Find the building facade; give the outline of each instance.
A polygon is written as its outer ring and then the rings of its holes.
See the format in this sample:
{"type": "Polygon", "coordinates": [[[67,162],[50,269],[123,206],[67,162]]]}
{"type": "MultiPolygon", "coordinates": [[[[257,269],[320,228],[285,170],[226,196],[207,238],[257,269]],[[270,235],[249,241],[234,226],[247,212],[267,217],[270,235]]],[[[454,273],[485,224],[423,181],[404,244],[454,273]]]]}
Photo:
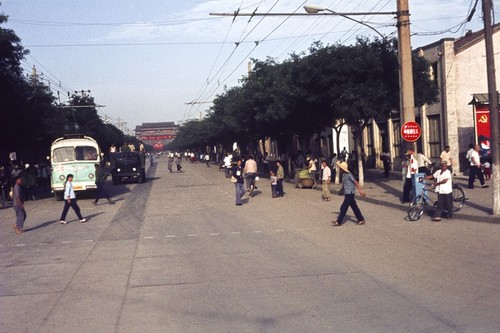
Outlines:
{"type": "Polygon", "coordinates": [[[152,122],[150,123],[142,123],[142,125],[137,125],[135,129],[135,135],[138,140],[143,142],[154,147],[158,150],[163,150],[163,147],[174,140],[179,126],[172,122],[152,122]]]}

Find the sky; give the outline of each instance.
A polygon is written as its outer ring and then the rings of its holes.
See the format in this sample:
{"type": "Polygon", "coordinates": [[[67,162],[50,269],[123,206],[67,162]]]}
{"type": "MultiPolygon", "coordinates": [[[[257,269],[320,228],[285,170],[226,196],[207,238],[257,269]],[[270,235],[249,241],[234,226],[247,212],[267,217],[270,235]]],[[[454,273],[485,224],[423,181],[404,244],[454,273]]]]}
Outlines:
{"type": "MultiPolygon", "coordinates": [[[[248,63],[252,58],[262,60],[271,57],[283,62],[292,53],[305,52],[313,42],[352,44],[357,36],[375,37],[377,33],[364,26],[338,16],[314,16],[234,17],[212,16],[208,13],[253,13],[305,13],[302,6],[306,4],[316,4],[341,13],[378,12],[396,12],[396,0],[141,0],[1,0],[0,11],[8,15],[10,20],[3,26],[14,30],[30,53],[21,64],[28,74],[34,65],[46,84],[50,85],[56,97],[59,90],[61,102],[66,101],[68,92],[89,90],[97,104],[106,106],[98,109],[101,116],[132,130],[142,122],[171,121],[178,123],[203,116],[216,95],[224,92],[225,88],[236,86],[248,71],[248,63]]],[[[444,38],[463,36],[467,30],[476,31],[482,29],[481,0],[471,21],[463,24],[476,0],[410,0],[412,48],[429,44],[444,38]]],[[[396,36],[395,15],[390,15],[352,16],[373,27],[385,36],[396,36]]],[[[494,6],[500,8],[500,0],[494,0],[494,6]]]]}

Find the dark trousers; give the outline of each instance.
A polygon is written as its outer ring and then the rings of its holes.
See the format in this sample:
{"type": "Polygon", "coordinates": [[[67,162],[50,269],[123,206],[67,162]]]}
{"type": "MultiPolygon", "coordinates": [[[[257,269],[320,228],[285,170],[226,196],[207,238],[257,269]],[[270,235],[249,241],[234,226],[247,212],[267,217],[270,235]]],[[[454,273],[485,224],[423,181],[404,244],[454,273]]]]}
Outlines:
{"type": "Polygon", "coordinates": [[[384,167],[384,174],[385,178],[388,178],[390,173],[390,164],[389,162],[385,162],[383,163],[384,167]]]}
{"type": "Polygon", "coordinates": [[[403,191],[403,197],[402,202],[410,202],[410,196],[412,188],[412,178],[405,178],[405,181],[403,191]]]}
{"type": "Polygon", "coordinates": [[[284,195],[283,184],[283,179],[278,179],[277,182],[277,195],[282,196],[284,195]]]}
{"type": "Polygon", "coordinates": [[[444,208],[445,209],[447,210],[447,215],[450,219],[452,217],[453,203],[453,197],[452,193],[448,193],[450,194],[438,194],[438,199],[437,208],[433,217],[440,218],[441,216],[444,208]]]}
{"type": "Polygon", "coordinates": [[[21,206],[13,206],[16,216],[16,226],[17,228],[22,230],[24,226],[24,223],[26,219],[27,215],[25,209],[20,207],[21,206]]]}
{"type": "Polygon", "coordinates": [[[348,209],[350,206],[354,213],[358,222],[365,220],[358,206],[357,205],[355,198],[355,194],[345,194],[344,196],[344,200],[340,208],[340,212],[337,221],[340,225],[341,224],[345,217],[348,209]]]}
{"type": "Polygon", "coordinates": [[[70,207],[74,210],[78,218],[81,220],[83,219],[79,206],[78,207],[76,199],[70,199],[70,201],[69,203],[67,199],[64,202],[64,207],[61,216],[60,220],[63,221],[66,219],[67,214],[70,207]]]}
{"type": "Polygon", "coordinates": [[[473,188],[474,186],[474,181],[477,174],[477,176],[482,186],[485,182],[484,180],[484,176],[480,168],[476,166],[471,166],[470,168],[469,175],[468,186],[469,188],[473,188]]]}
{"type": "Polygon", "coordinates": [[[110,200],[110,198],[107,192],[104,187],[104,184],[100,183],[102,184],[96,184],[97,187],[95,200],[96,204],[100,198],[105,198],[108,200],[110,200]]]}
{"type": "Polygon", "coordinates": [[[277,191],[278,186],[277,184],[275,185],[272,184],[271,187],[272,192],[272,196],[273,198],[278,196],[279,195],[278,193],[278,189],[277,191]]]}

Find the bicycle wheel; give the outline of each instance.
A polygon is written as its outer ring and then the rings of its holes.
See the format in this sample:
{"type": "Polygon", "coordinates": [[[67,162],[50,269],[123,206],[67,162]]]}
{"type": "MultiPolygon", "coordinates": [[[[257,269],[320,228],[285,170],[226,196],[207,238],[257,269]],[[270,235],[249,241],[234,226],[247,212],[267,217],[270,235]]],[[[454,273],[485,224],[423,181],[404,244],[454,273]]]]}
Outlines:
{"type": "Polygon", "coordinates": [[[424,201],[421,195],[420,195],[415,198],[412,201],[409,206],[408,214],[408,218],[412,221],[416,221],[419,220],[422,215],[423,214],[425,205],[424,206],[424,201]]]}
{"type": "Polygon", "coordinates": [[[452,192],[453,200],[453,210],[454,212],[458,211],[463,207],[465,200],[465,194],[462,188],[458,186],[454,187],[452,192]]]}

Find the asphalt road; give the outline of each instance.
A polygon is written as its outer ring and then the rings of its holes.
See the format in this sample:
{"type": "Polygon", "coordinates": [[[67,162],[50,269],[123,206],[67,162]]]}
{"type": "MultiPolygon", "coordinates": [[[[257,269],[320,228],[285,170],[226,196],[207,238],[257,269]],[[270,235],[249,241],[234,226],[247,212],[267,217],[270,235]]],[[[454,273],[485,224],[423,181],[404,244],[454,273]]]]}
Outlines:
{"type": "Polygon", "coordinates": [[[358,201],[368,223],[364,226],[356,226],[351,211],[347,223],[341,227],[331,227],[330,222],[338,213],[341,197],[334,195],[332,202],[322,202],[319,191],[294,188],[286,183],[284,198],[272,199],[268,180],[260,180],[258,195],[244,200],[244,206],[234,206],[234,186],[215,167],[207,168],[202,164],[185,164],[183,173],[168,173],[165,160],[160,160],[149,171],[149,181],[144,184],[107,185],[117,201],[111,207],[103,202],[95,207],[89,199],[79,201],[83,214],[91,219],[82,225],[70,211],[67,225],[57,224],[62,204],[50,198],[27,203],[28,218],[24,235],[15,235],[11,226],[15,217],[12,209],[0,210],[0,332],[500,332],[500,224],[458,220],[431,223],[426,218],[416,223],[405,221],[403,212],[396,207],[398,198],[367,183],[366,191],[374,200],[358,201]]]}

